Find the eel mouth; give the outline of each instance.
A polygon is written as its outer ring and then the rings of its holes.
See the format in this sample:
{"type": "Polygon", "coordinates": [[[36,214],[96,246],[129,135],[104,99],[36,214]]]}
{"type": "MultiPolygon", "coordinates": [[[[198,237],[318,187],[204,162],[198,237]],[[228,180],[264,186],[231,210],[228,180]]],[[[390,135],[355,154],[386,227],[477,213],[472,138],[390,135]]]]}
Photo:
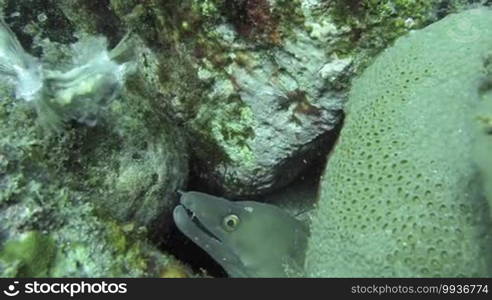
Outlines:
{"type": "MultiPolygon", "coordinates": [[[[186,222],[188,226],[192,226],[196,229],[194,231],[198,230],[198,232],[200,232],[204,234],[209,238],[214,240],[219,243],[223,242],[211,231],[207,228],[205,224],[202,223],[195,212],[194,212],[189,208],[182,204],[178,205],[175,209],[175,215],[178,214],[184,217],[186,217],[186,222]]],[[[176,220],[176,215],[175,218],[176,220]]]]}

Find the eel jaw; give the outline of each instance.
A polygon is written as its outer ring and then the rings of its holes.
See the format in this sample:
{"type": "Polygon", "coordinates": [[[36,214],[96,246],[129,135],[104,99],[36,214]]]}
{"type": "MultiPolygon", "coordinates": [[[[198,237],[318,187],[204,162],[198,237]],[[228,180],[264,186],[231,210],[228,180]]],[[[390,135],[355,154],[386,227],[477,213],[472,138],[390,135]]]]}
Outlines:
{"type": "Polygon", "coordinates": [[[175,213],[177,208],[178,210],[177,214],[181,214],[183,213],[179,211],[182,209],[178,209],[178,206],[180,206],[184,209],[184,213],[186,213],[188,221],[189,225],[191,225],[191,221],[195,227],[200,230],[205,234],[211,239],[213,239],[220,243],[223,241],[209,230],[205,226],[191,209],[182,204],[178,205],[175,209],[174,211],[175,213]]]}

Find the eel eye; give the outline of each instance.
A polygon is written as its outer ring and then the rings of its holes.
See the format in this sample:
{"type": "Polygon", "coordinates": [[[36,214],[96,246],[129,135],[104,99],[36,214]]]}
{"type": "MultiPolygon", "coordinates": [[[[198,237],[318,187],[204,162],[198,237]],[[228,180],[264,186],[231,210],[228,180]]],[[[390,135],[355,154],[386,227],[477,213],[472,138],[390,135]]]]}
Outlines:
{"type": "Polygon", "coordinates": [[[232,231],[236,229],[240,222],[240,218],[236,215],[235,214],[231,214],[224,217],[223,222],[223,227],[228,231],[232,231]]]}

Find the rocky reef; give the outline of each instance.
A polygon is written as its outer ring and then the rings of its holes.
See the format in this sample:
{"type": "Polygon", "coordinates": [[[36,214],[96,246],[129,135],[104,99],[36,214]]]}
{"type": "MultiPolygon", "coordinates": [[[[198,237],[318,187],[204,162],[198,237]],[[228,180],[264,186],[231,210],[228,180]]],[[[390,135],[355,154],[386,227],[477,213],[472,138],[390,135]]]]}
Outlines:
{"type": "Polygon", "coordinates": [[[385,51],[354,81],[346,111],[347,115],[338,143],[330,157],[321,183],[319,205],[312,223],[312,234],[308,251],[306,272],[313,277],[366,276],[426,277],[431,276],[492,276],[490,194],[485,192],[491,181],[479,168],[487,166],[474,151],[476,143],[484,139],[491,139],[479,118],[490,115],[490,85],[483,86],[490,74],[486,67],[492,44],[492,10],[483,8],[452,15],[425,28],[398,39],[394,45],[385,51]]]}
{"type": "MultiPolygon", "coordinates": [[[[476,199],[482,188],[474,185],[472,160],[480,157],[482,178],[492,178],[485,150],[491,142],[486,138],[475,140],[483,128],[472,132],[467,117],[472,115],[473,104],[459,102],[459,97],[490,97],[490,62],[462,56],[467,66],[458,64],[454,47],[462,42],[481,55],[486,53],[473,43],[466,44],[475,34],[462,35],[470,22],[444,33],[456,40],[406,46],[410,53],[402,59],[391,56],[392,63],[376,63],[364,71],[374,57],[402,35],[432,23],[453,12],[491,1],[447,0],[418,1],[396,0],[374,1],[308,0],[86,0],[0,0],[0,13],[7,29],[0,32],[0,51],[11,51],[5,38],[14,35],[27,66],[37,66],[35,76],[23,77],[4,66],[14,65],[11,58],[0,60],[0,276],[72,276],[76,277],[125,276],[179,277],[207,275],[208,264],[194,261],[194,273],[186,264],[195,258],[187,254],[190,243],[180,244],[170,213],[178,201],[177,190],[194,189],[228,198],[270,201],[307,220],[306,210],[311,210],[318,171],[341,127],[343,133],[323,178],[318,214],[313,220],[313,236],[308,253],[308,276],[333,276],[345,274],[335,268],[345,257],[339,253],[352,254],[353,243],[363,243],[369,252],[373,244],[354,239],[372,230],[386,236],[389,247],[373,252],[368,261],[364,251],[350,272],[355,276],[386,275],[486,275],[480,260],[472,261],[487,246],[477,237],[483,217],[469,221],[484,201],[476,199]],[[411,269],[404,253],[419,241],[440,244],[432,248],[427,271],[411,269]],[[420,95],[431,90],[431,75],[457,72],[454,88],[465,86],[470,90],[436,91],[436,102],[420,95]],[[449,272],[456,265],[443,263],[435,255],[463,258],[474,270],[449,272]],[[432,239],[439,235],[451,237],[462,249],[441,253],[447,242],[432,239]],[[425,69],[410,69],[414,58],[434,63],[425,69]],[[399,179],[407,185],[392,185],[392,190],[386,190],[389,180],[399,179]],[[386,270],[371,269],[373,261],[385,262],[386,270]],[[420,241],[413,224],[430,235],[420,241]],[[444,146],[442,135],[449,137],[456,152],[444,146]],[[471,94],[474,80],[481,80],[477,94],[471,94]],[[418,49],[433,55],[425,59],[415,54],[418,49]],[[33,83],[40,84],[39,93],[29,94],[33,83]],[[349,97],[351,79],[365,71],[356,81],[349,97]],[[379,91],[370,87],[389,85],[393,88],[379,91]],[[441,44],[442,57],[430,48],[441,44]],[[441,60],[448,59],[445,70],[438,70],[441,60]],[[328,274],[319,270],[326,266],[335,266],[328,274]],[[469,184],[471,192],[465,197],[460,194],[469,184]],[[388,229],[404,233],[399,239],[388,229]],[[334,260],[327,261],[318,255],[331,255],[334,260]],[[394,162],[401,172],[392,172],[394,162]],[[350,200],[338,202],[342,194],[350,200]],[[440,173],[430,179],[431,171],[440,173]]],[[[490,115],[477,113],[480,127],[490,126],[490,115]]],[[[422,33],[413,31],[408,38],[398,41],[396,47],[422,33]]]]}

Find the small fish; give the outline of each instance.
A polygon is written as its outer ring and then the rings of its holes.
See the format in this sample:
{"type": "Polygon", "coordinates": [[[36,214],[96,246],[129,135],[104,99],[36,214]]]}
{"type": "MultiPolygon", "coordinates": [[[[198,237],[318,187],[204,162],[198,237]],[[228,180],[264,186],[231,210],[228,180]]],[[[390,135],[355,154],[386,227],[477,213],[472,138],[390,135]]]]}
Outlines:
{"type": "Polygon", "coordinates": [[[204,250],[221,265],[230,277],[297,277],[301,275],[303,266],[308,235],[308,227],[276,206],[254,201],[232,201],[203,193],[190,191],[182,193],[179,205],[174,210],[173,217],[178,229],[204,250]]]}

